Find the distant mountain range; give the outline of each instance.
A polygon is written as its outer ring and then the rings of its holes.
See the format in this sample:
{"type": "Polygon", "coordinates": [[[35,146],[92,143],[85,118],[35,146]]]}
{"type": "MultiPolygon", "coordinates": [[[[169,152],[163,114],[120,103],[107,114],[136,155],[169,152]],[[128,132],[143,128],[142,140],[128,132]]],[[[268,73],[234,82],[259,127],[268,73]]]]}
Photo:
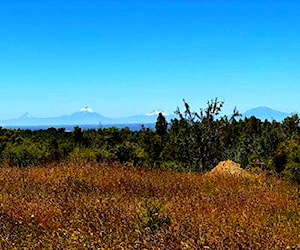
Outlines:
{"type": "MultiPolygon", "coordinates": [[[[83,107],[78,111],[72,114],[54,117],[44,118],[33,117],[28,113],[26,113],[20,117],[14,119],[0,120],[0,126],[7,127],[13,127],[50,126],[59,126],[92,125],[105,125],[109,125],[132,124],[152,124],[156,122],[157,117],[160,112],[165,116],[168,121],[176,117],[175,115],[171,115],[161,110],[155,110],[147,114],[131,116],[127,117],[116,118],[112,118],[106,117],[93,111],[90,107],[83,107]]],[[[254,116],[262,120],[266,119],[270,121],[274,120],[281,121],[285,118],[296,113],[288,113],[279,111],[266,107],[258,107],[247,111],[243,113],[242,118],[254,116]]]]}
{"type": "Polygon", "coordinates": [[[34,117],[27,113],[26,113],[20,117],[14,119],[0,120],[0,126],[8,127],[25,126],[54,126],[87,125],[103,125],[126,124],[144,124],[155,123],[158,115],[160,112],[165,115],[168,120],[172,119],[175,115],[170,115],[161,110],[155,110],[147,114],[142,115],[128,116],[130,117],[112,118],[106,117],[93,111],[90,107],[83,107],[78,111],[72,114],[55,117],[43,118],[34,117]]]}

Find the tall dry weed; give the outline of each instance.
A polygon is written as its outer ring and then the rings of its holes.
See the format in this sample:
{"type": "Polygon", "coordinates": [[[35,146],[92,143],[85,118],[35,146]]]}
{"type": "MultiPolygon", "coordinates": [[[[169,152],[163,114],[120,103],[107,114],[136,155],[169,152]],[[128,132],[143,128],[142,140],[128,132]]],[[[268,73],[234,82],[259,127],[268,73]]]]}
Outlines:
{"type": "Polygon", "coordinates": [[[208,177],[195,173],[181,173],[158,170],[128,168],[115,164],[77,164],[73,163],[20,169],[16,168],[0,168],[0,242],[2,248],[61,249],[200,249],[300,249],[300,212],[298,187],[291,183],[272,177],[260,176],[254,179],[213,176],[208,177]]]}

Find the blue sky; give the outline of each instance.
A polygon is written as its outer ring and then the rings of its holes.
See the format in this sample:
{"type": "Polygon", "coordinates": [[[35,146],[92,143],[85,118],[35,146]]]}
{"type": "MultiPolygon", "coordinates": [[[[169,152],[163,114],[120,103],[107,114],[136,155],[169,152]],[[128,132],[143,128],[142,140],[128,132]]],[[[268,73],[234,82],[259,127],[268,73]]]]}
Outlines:
{"type": "Polygon", "coordinates": [[[178,106],[182,107],[182,98],[186,99],[195,111],[205,106],[207,101],[216,97],[225,101],[224,113],[229,113],[235,105],[242,112],[257,106],[266,106],[288,112],[300,111],[300,4],[295,1],[198,1],[194,0],[144,1],[56,0],[11,0],[1,2],[0,18],[0,118],[16,117],[28,112],[35,116],[51,116],[72,113],[87,105],[103,115],[115,117],[147,113],[158,107],[172,113],[178,106]]]}

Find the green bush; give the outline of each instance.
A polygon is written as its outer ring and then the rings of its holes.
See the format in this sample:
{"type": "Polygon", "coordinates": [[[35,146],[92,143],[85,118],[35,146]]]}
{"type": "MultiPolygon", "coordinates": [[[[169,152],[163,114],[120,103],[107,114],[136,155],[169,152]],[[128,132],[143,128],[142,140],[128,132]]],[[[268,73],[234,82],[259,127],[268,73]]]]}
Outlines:
{"type": "Polygon", "coordinates": [[[46,162],[49,156],[49,153],[46,146],[42,144],[29,141],[25,141],[20,144],[9,144],[2,153],[2,161],[10,165],[10,166],[25,167],[31,165],[35,165],[39,164],[44,163],[46,162]]]}
{"type": "Polygon", "coordinates": [[[71,153],[69,155],[68,159],[73,162],[83,161],[90,162],[100,162],[104,163],[116,161],[116,158],[114,154],[107,150],[103,149],[89,148],[75,147],[71,153]]]}
{"type": "Polygon", "coordinates": [[[71,153],[70,152],[69,157],[70,161],[75,162],[81,161],[96,162],[97,158],[97,153],[93,150],[89,148],[87,148],[75,147],[71,153]]]}
{"type": "Polygon", "coordinates": [[[143,228],[145,229],[149,229],[152,233],[154,233],[159,230],[169,226],[171,225],[171,219],[168,215],[164,215],[164,209],[161,203],[157,200],[155,200],[151,198],[144,198],[143,201],[142,207],[142,211],[138,216],[139,225],[143,228]]]}
{"type": "Polygon", "coordinates": [[[297,182],[300,183],[300,163],[293,162],[289,162],[291,163],[286,164],[285,168],[283,172],[283,174],[284,176],[297,182]]]}
{"type": "Polygon", "coordinates": [[[116,161],[116,157],[115,154],[106,149],[101,148],[101,149],[94,150],[96,151],[96,158],[97,162],[106,163],[114,162],[116,161]]]}

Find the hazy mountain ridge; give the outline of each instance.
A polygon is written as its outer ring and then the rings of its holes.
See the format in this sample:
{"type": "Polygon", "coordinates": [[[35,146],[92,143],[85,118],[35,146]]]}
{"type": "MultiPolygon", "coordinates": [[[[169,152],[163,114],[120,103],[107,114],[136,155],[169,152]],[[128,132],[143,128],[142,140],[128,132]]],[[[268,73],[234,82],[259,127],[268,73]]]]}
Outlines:
{"type": "Polygon", "coordinates": [[[121,124],[144,124],[155,123],[158,115],[161,111],[165,115],[168,120],[170,120],[176,116],[172,115],[169,115],[163,111],[155,110],[150,113],[142,115],[136,115],[127,117],[113,118],[106,117],[100,114],[95,112],[89,107],[84,107],[78,111],[69,115],[65,115],[54,117],[42,118],[34,117],[27,113],[18,118],[3,120],[0,121],[0,126],[32,126],[71,125],[87,125],[92,124],[96,125],[121,124]]]}
{"type": "MultiPolygon", "coordinates": [[[[90,107],[83,107],[78,111],[69,115],[65,115],[54,117],[40,118],[31,116],[28,112],[18,118],[2,120],[0,120],[0,126],[44,126],[53,126],[92,125],[99,125],[130,124],[148,124],[155,123],[158,115],[160,112],[165,115],[166,119],[169,121],[172,119],[178,117],[175,115],[171,115],[161,110],[157,109],[149,113],[144,114],[140,115],[136,115],[127,117],[114,118],[106,117],[98,113],[93,111],[90,107]]],[[[289,113],[276,110],[266,107],[257,107],[247,111],[243,113],[241,118],[249,117],[254,116],[264,121],[266,119],[270,121],[275,120],[280,122],[285,118],[294,114],[295,113],[289,113]]]]}
{"type": "Polygon", "coordinates": [[[249,110],[242,114],[242,118],[254,116],[259,119],[263,121],[266,120],[270,121],[275,120],[280,122],[284,120],[284,118],[291,116],[294,114],[297,114],[297,112],[289,113],[276,110],[264,106],[260,106],[249,110]]]}

